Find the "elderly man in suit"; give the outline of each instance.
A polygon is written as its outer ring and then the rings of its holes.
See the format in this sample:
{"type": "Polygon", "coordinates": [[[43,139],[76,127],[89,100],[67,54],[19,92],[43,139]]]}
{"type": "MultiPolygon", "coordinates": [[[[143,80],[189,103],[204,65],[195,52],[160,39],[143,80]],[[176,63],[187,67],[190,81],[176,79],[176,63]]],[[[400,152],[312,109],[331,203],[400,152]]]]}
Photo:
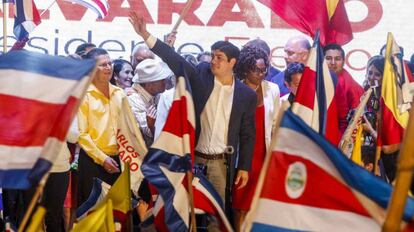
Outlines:
{"type": "Polygon", "coordinates": [[[142,37],[152,51],[166,62],[176,76],[181,76],[184,70],[191,85],[195,107],[196,119],[196,162],[207,164],[207,177],[225,202],[227,213],[230,209],[230,190],[234,183],[240,189],[248,183],[248,172],[251,168],[252,156],[255,140],[255,110],[257,97],[255,92],[234,77],[233,72],[240,50],[228,41],[218,41],[212,45],[212,58],[211,65],[203,62],[196,67],[188,63],[168,45],[157,39],[148,32],[143,18],[132,11],[130,15],[130,21],[138,35],[142,37]]]}

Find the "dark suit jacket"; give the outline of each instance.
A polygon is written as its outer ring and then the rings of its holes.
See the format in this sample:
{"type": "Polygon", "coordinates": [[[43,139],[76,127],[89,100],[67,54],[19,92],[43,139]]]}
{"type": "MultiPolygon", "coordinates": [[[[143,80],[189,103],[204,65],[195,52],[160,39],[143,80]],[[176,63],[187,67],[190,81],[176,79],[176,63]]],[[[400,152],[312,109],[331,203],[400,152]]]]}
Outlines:
{"type": "MultiPolygon", "coordinates": [[[[233,146],[235,152],[232,156],[231,163],[232,168],[230,178],[232,184],[236,168],[250,171],[255,141],[255,114],[257,98],[256,93],[245,85],[235,78],[234,94],[227,137],[229,146],[233,146]]],[[[159,40],[157,40],[156,44],[151,50],[163,60],[170,68],[176,76],[186,76],[190,82],[196,115],[196,137],[197,143],[200,133],[200,116],[214,87],[214,76],[211,71],[209,63],[201,63],[195,68],[167,45],[159,40]]]]}

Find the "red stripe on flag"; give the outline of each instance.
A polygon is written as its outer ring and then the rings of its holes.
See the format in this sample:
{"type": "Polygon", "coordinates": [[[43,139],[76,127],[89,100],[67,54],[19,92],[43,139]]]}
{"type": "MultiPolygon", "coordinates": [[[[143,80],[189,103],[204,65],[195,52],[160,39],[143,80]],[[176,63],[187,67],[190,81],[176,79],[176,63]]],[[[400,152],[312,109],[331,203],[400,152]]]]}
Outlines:
{"type": "Polygon", "coordinates": [[[71,122],[73,112],[78,99],[71,96],[68,100],[67,104],[54,104],[21,98],[13,96],[0,94],[1,109],[0,112],[0,144],[12,146],[42,146],[48,137],[54,137],[62,141],[65,140],[67,130],[71,122]]]}
{"type": "Polygon", "coordinates": [[[343,211],[352,212],[365,216],[370,217],[366,210],[356,198],[349,187],[341,183],[321,168],[308,160],[294,155],[290,155],[285,153],[274,151],[271,158],[261,194],[261,198],[266,198],[292,204],[303,205],[320,208],[343,211]],[[302,195],[295,199],[290,197],[287,192],[288,184],[287,178],[289,166],[296,162],[302,162],[306,167],[306,173],[307,177],[302,195]]]}
{"type": "Polygon", "coordinates": [[[313,110],[314,106],[315,97],[316,89],[316,72],[312,70],[308,67],[306,66],[304,69],[301,80],[298,87],[297,94],[295,97],[295,102],[296,102],[312,110],[313,110]]]}
{"type": "Polygon", "coordinates": [[[104,16],[106,16],[108,13],[104,4],[99,0],[92,0],[101,10],[102,11],[104,16]]]}
{"type": "Polygon", "coordinates": [[[382,136],[381,141],[381,145],[387,145],[398,144],[402,142],[404,131],[403,127],[397,122],[391,110],[385,105],[384,100],[385,99],[381,98],[382,115],[382,119],[381,136],[382,136]]]}
{"type": "Polygon", "coordinates": [[[193,126],[190,121],[188,121],[187,101],[185,96],[181,96],[180,100],[174,100],[171,107],[165,124],[163,130],[165,132],[167,132],[182,138],[186,134],[190,135],[190,144],[192,160],[194,160],[193,157],[194,152],[193,152],[195,145],[195,130],[193,126]]]}

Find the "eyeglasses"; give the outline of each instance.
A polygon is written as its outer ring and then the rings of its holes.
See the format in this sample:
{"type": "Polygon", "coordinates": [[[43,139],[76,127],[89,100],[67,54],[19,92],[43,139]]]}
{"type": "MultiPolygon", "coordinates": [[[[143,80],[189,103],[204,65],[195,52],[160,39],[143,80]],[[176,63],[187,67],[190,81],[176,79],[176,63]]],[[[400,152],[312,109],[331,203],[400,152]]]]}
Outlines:
{"type": "Polygon", "coordinates": [[[102,68],[106,68],[108,66],[112,67],[112,62],[108,62],[106,63],[98,64],[98,66],[102,68]]]}
{"type": "Polygon", "coordinates": [[[260,75],[261,74],[266,74],[268,70],[267,67],[263,68],[254,67],[253,70],[251,70],[252,73],[260,75]]]}

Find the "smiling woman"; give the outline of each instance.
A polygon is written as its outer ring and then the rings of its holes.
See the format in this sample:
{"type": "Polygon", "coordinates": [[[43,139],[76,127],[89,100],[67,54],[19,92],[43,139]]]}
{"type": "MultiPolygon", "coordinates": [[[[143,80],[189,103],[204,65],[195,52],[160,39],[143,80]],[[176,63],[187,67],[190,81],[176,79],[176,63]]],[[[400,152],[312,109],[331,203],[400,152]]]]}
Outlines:
{"type": "Polygon", "coordinates": [[[132,79],[134,75],[134,74],[131,63],[125,60],[121,59],[117,59],[113,60],[113,74],[110,83],[124,89],[132,86],[132,79]]]}
{"type": "Polygon", "coordinates": [[[260,48],[254,45],[246,45],[240,52],[239,60],[236,67],[236,73],[243,83],[255,91],[257,95],[257,104],[255,113],[256,131],[256,141],[254,147],[252,167],[248,174],[249,180],[245,188],[233,188],[233,207],[235,211],[234,218],[234,224],[238,232],[244,220],[245,214],[249,211],[253,196],[258,180],[259,174],[263,165],[264,158],[270,142],[272,128],[275,123],[275,118],[279,108],[279,98],[280,94],[278,86],[275,84],[264,80],[268,70],[269,65],[268,56],[266,52],[260,48]]]}

